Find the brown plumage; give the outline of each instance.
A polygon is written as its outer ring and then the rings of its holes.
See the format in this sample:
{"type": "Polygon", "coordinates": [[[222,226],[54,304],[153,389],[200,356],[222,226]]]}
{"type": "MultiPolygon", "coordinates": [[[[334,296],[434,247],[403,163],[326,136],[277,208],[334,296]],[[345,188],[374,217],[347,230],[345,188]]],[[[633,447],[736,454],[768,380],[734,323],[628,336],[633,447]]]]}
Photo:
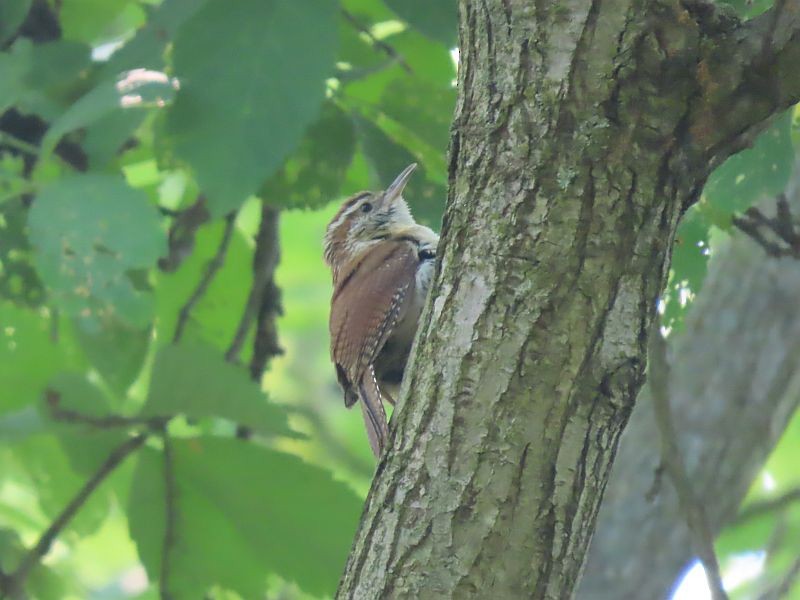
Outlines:
{"type": "Polygon", "coordinates": [[[376,455],[380,455],[388,436],[388,424],[382,400],[394,401],[387,388],[399,384],[416,330],[418,318],[429,286],[438,236],[429,229],[414,222],[400,194],[413,169],[413,165],[402,173],[385,192],[358,194],[347,200],[328,226],[325,241],[325,257],[332,270],[334,287],[330,318],[331,354],[347,407],[360,400],[370,445],[376,455]]]}

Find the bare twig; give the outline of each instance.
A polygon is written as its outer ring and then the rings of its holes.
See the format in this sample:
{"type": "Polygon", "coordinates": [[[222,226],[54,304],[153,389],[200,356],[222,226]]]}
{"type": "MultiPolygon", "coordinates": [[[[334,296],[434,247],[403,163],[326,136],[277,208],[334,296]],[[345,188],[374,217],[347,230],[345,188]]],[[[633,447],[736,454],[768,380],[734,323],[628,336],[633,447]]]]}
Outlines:
{"type": "Polygon", "coordinates": [[[34,144],[30,143],[4,131],[0,131],[0,145],[7,146],[16,150],[34,157],[38,157],[40,153],[40,148],[34,144]]]}
{"type": "Polygon", "coordinates": [[[253,352],[250,364],[250,376],[255,381],[260,381],[271,358],[283,354],[283,349],[279,344],[276,323],[276,318],[282,314],[281,294],[272,277],[266,284],[262,297],[257,317],[255,337],[253,345],[253,352]]]}
{"type": "Polygon", "coordinates": [[[407,73],[413,73],[413,71],[400,53],[396,49],[386,42],[375,37],[368,27],[361,23],[359,19],[349,11],[342,9],[341,12],[345,20],[359,32],[364,34],[370,41],[373,46],[386,54],[392,60],[398,62],[407,73]]]}
{"type": "Polygon", "coordinates": [[[24,583],[31,570],[39,564],[42,559],[48,552],[53,542],[88,499],[95,490],[124,460],[128,456],[140,447],[147,438],[147,434],[142,433],[127,439],[109,454],[104,462],[78,492],[61,513],[57,516],[30,551],[24,556],[15,572],[0,580],[0,597],[7,597],[13,599],[22,597],[24,583]]]}
{"type": "Polygon", "coordinates": [[[795,585],[800,577],[800,557],[798,557],[786,571],[782,580],[777,585],[760,596],[758,600],[778,600],[789,597],[789,593],[795,585]]]}
{"type": "Polygon", "coordinates": [[[280,259],[279,236],[279,210],[262,202],[261,221],[257,235],[253,260],[253,281],[243,313],[230,346],[224,357],[230,362],[238,361],[241,350],[253,320],[258,317],[257,327],[251,371],[254,379],[260,380],[260,375],[271,357],[283,352],[278,344],[274,327],[274,318],[280,311],[279,295],[274,283],[274,273],[280,259]],[[260,365],[258,372],[254,374],[255,365],[260,365]]]}
{"type": "Polygon", "coordinates": [[[60,407],[61,398],[59,392],[48,388],[45,392],[45,399],[50,414],[54,420],[66,423],[90,426],[94,428],[103,429],[126,427],[146,427],[154,430],[161,429],[171,417],[166,416],[146,417],[130,417],[113,414],[98,416],[89,415],[60,407]]]}
{"type": "Polygon", "coordinates": [[[226,223],[222,238],[214,257],[209,261],[204,274],[194,291],[190,297],[180,310],[176,327],[173,337],[173,343],[178,343],[182,336],[192,310],[206,292],[211,282],[219,269],[223,266],[229,245],[232,238],[236,217],[235,213],[231,213],[226,216],[226,223]]]}
{"type": "Polygon", "coordinates": [[[175,526],[177,518],[175,499],[175,479],[172,444],[168,434],[165,430],[162,435],[163,445],[164,475],[165,493],[165,522],[159,583],[160,594],[161,600],[171,600],[173,596],[169,589],[169,579],[171,563],[171,553],[175,544],[175,526]]]}
{"type": "Polygon", "coordinates": [[[160,258],[157,265],[164,272],[173,272],[180,266],[186,257],[190,255],[194,247],[197,230],[210,219],[210,215],[206,207],[206,199],[201,193],[192,205],[182,210],[174,210],[159,206],[159,210],[162,214],[175,218],[169,229],[168,236],[168,252],[167,256],[160,258]]]}
{"type": "Polygon", "coordinates": [[[660,435],[662,463],[676,490],[680,506],[686,517],[695,550],[705,570],[712,596],[716,600],[726,600],[727,596],[722,581],[713,543],[713,536],[702,504],[697,500],[678,445],[669,402],[669,368],[666,343],[660,331],[657,318],[650,335],[649,354],[649,382],[653,398],[655,415],[660,435]]]}
{"type": "Polygon", "coordinates": [[[760,245],[768,255],[776,258],[789,257],[800,259],[800,224],[795,223],[786,195],[782,193],[776,198],[776,217],[767,217],[757,208],[749,208],[742,217],[733,217],[733,224],[760,245]]]}
{"type": "Polygon", "coordinates": [[[740,511],[736,518],[735,522],[740,523],[762,515],[781,510],[796,502],[800,501],[800,488],[794,488],[779,496],[750,504],[740,511]]]}
{"type": "MultiPolygon", "coordinates": [[[[16,109],[10,108],[5,114],[0,125],[0,146],[4,146],[29,157],[26,161],[26,175],[29,175],[35,161],[39,159],[42,150],[31,140],[39,140],[48,126],[47,122],[37,117],[20,114],[16,109]]],[[[82,148],[78,144],[62,139],[55,148],[54,156],[67,166],[82,172],[89,168],[89,160],[82,148]]]]}

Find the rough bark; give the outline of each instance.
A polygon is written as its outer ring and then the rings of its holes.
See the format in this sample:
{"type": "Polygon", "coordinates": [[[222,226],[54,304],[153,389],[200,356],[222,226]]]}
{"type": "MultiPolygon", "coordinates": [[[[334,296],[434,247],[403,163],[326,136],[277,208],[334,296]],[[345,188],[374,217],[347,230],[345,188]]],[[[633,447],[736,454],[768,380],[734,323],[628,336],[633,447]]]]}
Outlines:
{"type": "Polygon", "coordinates": [[[404,385],[403,400],[394,420],[392,446],[380,463],[339,591],[339,598],[569,598],[577,582],[618,441],[643,380],[647,335],[667,269],[670,246],[681,211],[695,200],[712,164],[732,152],[774,113],[796,99],[800,80],[766,102],[744,77],[754,57],[772,69],[759,80],[779,81],[784,54],[798,51],[784,23],[796,24],[794,12],[776,27],[761,19],[744,27],[703,4],[647,1],[461,0],[459,94],[451,141],[450,188],[436,280],[404,385]],[[717,110],[736,103],[737,121],[729,124],[717,110]]]}
{"type": "MultiPolygon", "coordinates": [[[[678,436],[697,494],[705,508],[712,528],[717,531],[734,518],[745,493],[783,431],[800,400],[800,314],[797,300],[800,296],[800,263],[793,258],[773,259],[746,236],[739,234],[721,249],[711,265],[704,287],[687,319],[685,331],[673,341],[671,400],[678,436]]],[[[587,600],[617,600],[645,598],[665,598],[680,572],[692,558],[690,538],[671,483],[659,476],[658,433],[646,388],[641,395],[624,435],[604,499],[578,597],[587,600]]],[[[796,215],[800,210],[800,170],[796,171],[789,195],[796,215]]],[[[774,210],[774,199],[765,204],[774,210]]]]}

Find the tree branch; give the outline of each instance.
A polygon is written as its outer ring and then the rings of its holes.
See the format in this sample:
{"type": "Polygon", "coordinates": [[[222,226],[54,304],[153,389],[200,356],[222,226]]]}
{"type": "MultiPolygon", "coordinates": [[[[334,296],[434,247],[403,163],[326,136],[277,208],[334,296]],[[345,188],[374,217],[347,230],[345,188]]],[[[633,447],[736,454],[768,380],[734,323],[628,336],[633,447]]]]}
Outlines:
{"type": "Polygon", "coordinates": [[[800,577],[800,557],[798,557],[786,571],[782,580],[777,583],[774,588],[769,590],[760,596],[758,600],[781,600],[789,597],[789,593],[797,582],[800,577]]]}
{"type": "MultiPolygon", "coordinates": [[[[769,509],[770,501],[738,511],[752,483],[800,403],[800,318],[795,299],[800,296],[800,274],[795,261],[776,260],[755,249],[747,236],[734,236],[716,249],[702,289],[687,316],[683,330],[670,336],[671,356],[670,403],[689,475],[694,483],[695,494],[705,505],[708,520],[715,536],[725,526],[769,509]]],[[[693,558],[689,533],[672,486],[664,485],[651,494],[660,466],[659,434],[653,414],[653,404],[644,388],[622,440],[598,521],[577,600],[609,600],[668,597],[675,581],[693,558]],[[660,559],[654,564],[652,556],[657,553],[660,559]]],[[[786,192],[793,211],[800,211],[800,170],[796,170],[786,192]]]]}
{"type": "Polygon", "coordinates": [[[175,218],[168,231],[168,255],[158,260],[158,267],[164,272],[173,272],[180,266],[185,258],[190,255],[194,247],[197,230],[211,217],[206,207],[205,198],[201,193],[192,205],[182,210],[173,211],[164,207],[158,207],[161,213],[175,218]]]}
{"type": "Polygon", "coordinates": [[[256,335],[251,363],[251,377],[259,381],[268,360],[272,357],[282,353],[274,326],[274,318],[281,313],[279,293],[274,282],[274,273],[280,259],[279,234],[279,210],[262,201],[261,220],[257,234],[253,262],[253,281],[244,310],[231,343],[225,355],[226,360],[233,362],[238,361],[241,349],[254,319],[258,316],[256,335]]]}
{"type": "Polygon", "coordinates": [[[173,343],[178,343],[182,337],[186,325],[192,310],[205,293],[217,272],[223,266],[235,225],[236,213],[230,213],[225,218],[226,223],[222,238],[214,256],[209,262],[203,275],[191,296],[180,310],[176,327],[173,337],[173,343]]]}
{"type": "Polygon", "coordinates": [[[0,592],[13,600],[20,597],[23,592],[24,583],[29,573],[45,556],[56,538],[84,504],[95,490],[123,461],[128,456],[140,447],[147,439],[147,434],[142,433],[129,438],[110,453],[107,458],[41,536],[35,545],[23,558],[15,571],[0,581],[0,592]]]}
{"type": "Polygon", "coordinates": [[[741,523],[766,514],[782,510],[795,503],[800,501],[800,488],[794,488],[776,497],[767,499],[750,504],[744,507],[735,518],[735,523],[741,523]]]}
{"type": "Polygon", "coordinates": [[[341,13],[345,20],[360,33],[364,34],[369,39],[373,46],[386,54],[392,61],[396,61],[409,74],[414,72],[400,53],[392,46],[384,41],[377,38],[373,35],[369,28],[363,25],[357,17],[347,10],[342,9],[341,13]]]}
{"type": "Polygon", "coordinates": [[[660,435],[662,462],[675,487],[696,551],[705,570],[709,586],[714,600],[727,600],[728,597],[724,589],[717,559],[714,548],[714,538],[706,516],[704,506],[695,495],[678,443],[670,406],[669,393],[670,369],[667,357],[667,347],[656,320],[650,335],[649,356],[649,367],[650,387],[654,404],[654,411],[660,435]]]}
{"type": "Polygon", "coordinates": [[[52,389],[46,389],[45,394],[45,400],[50,414],[54,420],[66,423],[85,425],[95,428],[104,429],[144,426],[152,430],[160,429],[173,417],[169,416],[145,417],[130,417],[113,414],[98,416],[89,415],[69,409],[61,408],[60,403],[60,393],[52,389]]]}
{"type": "MultiPolygon", "coordinates": [[[[23,114],[14,108],[10,108],[0,115],[0,132],[6,137],[0,144],[24,155],[25,161],[25,176],[30,175],[41,151],[38,145],[50,125],[37,115],[29,114],[23,114]]],[[[66,139],[62,139],[55,148],[54,155],[65,165],[80,172],[85,172],[88,168],[88,158],[80,145],[66,139]]]]}
{"type": "Polygon", "coordinates": [[[762,247],[767,254],[774,258],[789,257],[800,259],[800,225],[796,224],[794,219],[785,194],[780,194],[776,200],[776,217],[768,217],[759,209],[755,207],[749,208],[742,217],[734,217],[733,224],[762,247]],[[771,237],[777,238],[778,242],[769,238],[762,232],[762,228],[768,232],[771,237]]]}
{"type": "Polygon", "coordinates": [[[735,152],[749,146],[769,119],[800,101],[800,74],[796,67],[800,60],[800,0],[778,0],[772,8],[759,16],[743,23],[728,15],[729,8],[719,3],[692,0],[683,2],[683,6],[697,21],[702,41],[696,72],[699,99],[691,109],[688,130],[714,166],[735,152]]]}
{"type": "MultiPolygon", "coordinates": [[[[498,0],[461,0],[458,97],[450,142],[449,193],[435,275],[392,424],[389,448],[379,464],[337,598],[405,596],[572,598],[621,436],[640,388],[655,305],[669,270],[669,256],[681,211],[697,199],[714,160],[735,151],[744,134],[760,126],[777,111],[775,101],[758,104],[755,86],[742,91],[748,104],[731,124],[708,108],[728,91],[726,80],[717,81],[717,62],[708,62],[717,41],[729,44],[725,59],[734,62],[745,53],[732,43],[739,21],[707,21],[674,1],[560,3],[548,0],[528,4],[498,0]],[[714,129],[717,117],[730,128],[718,135],[714,129]],[[536,258],[530,261],[508,261],[499,254],[536,258]]],[[[733,390],[725,412],[749,413],[752,394],[778,395],[785,374],[771,371],[767,381],[777,388],[733,390]]],[[[628,510],[616,530],[640,535],[639,515],[628,510]]],[[[748,449],[751,455],[771,438],[772,430],[762,431],[748,449]]],[[[694,477],[702,495],[726,465],[714,463],[717,472],[707,481],[694,477]]],[[[636,590],[628,597],[617,590],[613,598],[665,597],[636,590]]],[[[623,565],[612,583],[628,584],[623,565]]],[[[655,465],[644,464],[643,473],[651,479],[655,465]]],[[[617,551],[629,559],[633,543],[617,551]]],[[[643,454],[634,447],[633,463],[643,454]]]]}
{"type": "Polygon", "coordinates": [[[281,292],[272,277],[266,284],[257,315],[255,335],[253,346],[253,352],[249,367],[251,378],[255,381],[260,381],[270,360],[274,357],[283,354],[283,348],[279,345],[276,320],[282,313],[281,292]]]}
{"type": "Polygon", "coordinates": [[[0,145],[9,147],[33,157],[38,157],[40,153],[39,147],[24,140],[18,138],[4,131],[0,131],[0,145]]]}

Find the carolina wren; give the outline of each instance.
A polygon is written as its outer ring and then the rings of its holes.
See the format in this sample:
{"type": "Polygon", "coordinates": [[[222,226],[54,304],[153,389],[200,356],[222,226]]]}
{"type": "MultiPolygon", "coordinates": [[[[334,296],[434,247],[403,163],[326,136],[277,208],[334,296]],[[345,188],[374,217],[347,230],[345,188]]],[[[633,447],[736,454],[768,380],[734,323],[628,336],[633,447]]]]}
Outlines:
{"type": "Polygon", "coordinates": [[[395,403],[390,389],[399,388],[433,273],[435,254],[439,238],[432,230],[415,222],[401,194],[417,164],[413,164],[402,171],[384,192],[361,192],[347,199],[328,225],[324,241],[324,257],[332,272],[333,288],[330,319],[331,353],[339,382],[344,392],[344,402],[348,408],[360,401],[370,445],[376,456],[380,456],[388,436],[388,425],[382,399],[395,403]]]}

